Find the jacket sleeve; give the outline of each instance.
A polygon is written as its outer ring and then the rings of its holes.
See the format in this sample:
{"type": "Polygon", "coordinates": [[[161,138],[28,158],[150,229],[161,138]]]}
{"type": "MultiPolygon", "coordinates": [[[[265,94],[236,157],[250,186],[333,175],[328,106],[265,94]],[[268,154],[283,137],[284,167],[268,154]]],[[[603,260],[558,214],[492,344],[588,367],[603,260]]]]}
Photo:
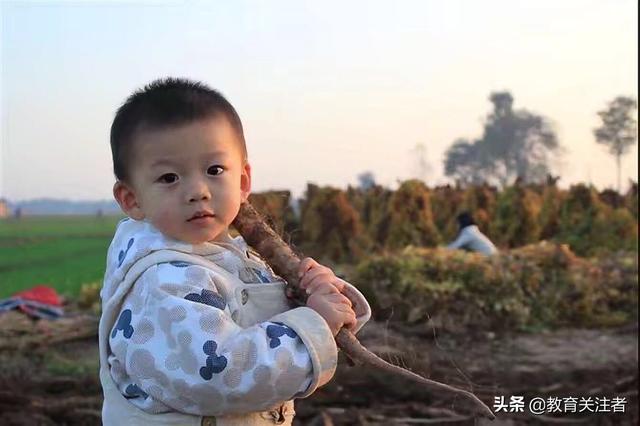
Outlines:
{"type": "Polygon", "coordinates": [[[470,241],[469,235],[466,231],[461,231],[456,239],[447,246],[448,249],[463,249],[470,241]]]}
{"type": "Polygon", "coordinates": [[[364,296],[356,287],[344,280],[340,279],[345,286],[342,292],[352,303],[352,307],[356,316],[357,323],[352,330],[354,334],[358,332],[371,317],[372,312],[369,304],[364,296]]]}
{"type": "Polygon", "coordinates": [[[199,266],[167,263],[153,266],[141,276],[126,300],[110,336],[110,346],[117,359],[123,364],[137,397],[161,402],[172,410],[190,414],[212,416],[265,410],[294,397],[305,397],[333,377],[337,362],[337,349],[329,328],[321,316],[311,309],[302,307],[276,315],[268,321],[244,329],[233,321],[233,310],[223,296],[225,287],[214,273],[199,266]]]}

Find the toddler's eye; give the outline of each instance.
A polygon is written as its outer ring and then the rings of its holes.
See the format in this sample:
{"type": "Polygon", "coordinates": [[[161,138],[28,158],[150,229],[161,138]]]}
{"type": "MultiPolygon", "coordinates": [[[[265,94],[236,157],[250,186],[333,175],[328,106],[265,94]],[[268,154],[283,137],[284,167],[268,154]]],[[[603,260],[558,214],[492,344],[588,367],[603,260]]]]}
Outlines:
{"type": "Polygon", "coordinates": [[[222,166],[218,165],[212,165],[214,166],[210,166],[207,170],[207,174],[212,175],[217,175],[221,174],[224,170],[224,169],[222,166]]]}
{"type": "Polygon", "coordinates": [[[158,180],[159,182],[168,184],[176,182],[178,180],[178,176],[176,174],[172,173],[166,173],[159,177],[158,180]]]}

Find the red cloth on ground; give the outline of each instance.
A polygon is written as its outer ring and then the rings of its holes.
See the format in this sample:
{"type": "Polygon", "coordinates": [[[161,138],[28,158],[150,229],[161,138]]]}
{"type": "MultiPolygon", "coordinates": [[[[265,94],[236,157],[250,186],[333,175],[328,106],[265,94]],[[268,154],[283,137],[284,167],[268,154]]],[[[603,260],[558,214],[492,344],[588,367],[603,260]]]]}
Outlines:
{"type": "Polygon", "coordinates": [[[29,289],[13,294],[12,297],[23,298],[21,299],[35,301],[44,304],[56,306],[62,306],[62,302],[60,297],[54,289],[50,287],[42,285],[38,285],[29,289]]]}

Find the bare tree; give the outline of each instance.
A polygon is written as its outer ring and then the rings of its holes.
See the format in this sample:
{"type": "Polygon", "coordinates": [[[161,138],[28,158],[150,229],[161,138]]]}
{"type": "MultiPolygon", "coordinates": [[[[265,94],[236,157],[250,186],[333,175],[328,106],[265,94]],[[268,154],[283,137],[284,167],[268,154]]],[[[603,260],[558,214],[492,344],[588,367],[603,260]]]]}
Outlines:
{"type": "Polygon", "coordinates": [[[597,143],[607,146],[610,153],[616,157],[617,173],[617,190],[620,194],[621,188],[621,159],[637,141],[637,122],[632,113],[637,109],[637,101],[631,97],[619,96],[609,103],[607,109],[597,112],[602,121],[602,125],[594,130],[597,143]]]}

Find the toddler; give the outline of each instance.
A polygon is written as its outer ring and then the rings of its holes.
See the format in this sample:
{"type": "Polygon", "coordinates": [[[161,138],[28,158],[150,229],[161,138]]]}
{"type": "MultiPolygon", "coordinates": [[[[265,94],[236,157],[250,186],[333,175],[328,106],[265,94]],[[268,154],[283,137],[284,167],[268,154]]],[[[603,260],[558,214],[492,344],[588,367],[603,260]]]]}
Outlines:
{"type": "Polygon", "coordinates": [[[284,293],[285,284],[240,237],[230,238],[229,227],[251,191],[251,172],[240,119],[234,108],[222,95],[199,82],[180,79],[164,79],[153,82],[130,96],[117,112],[111,128],[111,145],[115,177],[114,197],[128,217],[119,223],[108,252],[99,329],[100,377],[104,393],[103,418],[104,425],[252,425],[291,424],[294,414],[293,399],[308,396],[333,377],[338,359],[334,337],[343,325],[356,333],[370,317],[370,309],[364,297],[354,289],[353,304],[340,291],[350,284],[336,277],[330,269],[307,257],[300,264],[301,285],[309,294],[306,307],[290,308],[284,293]]]}

